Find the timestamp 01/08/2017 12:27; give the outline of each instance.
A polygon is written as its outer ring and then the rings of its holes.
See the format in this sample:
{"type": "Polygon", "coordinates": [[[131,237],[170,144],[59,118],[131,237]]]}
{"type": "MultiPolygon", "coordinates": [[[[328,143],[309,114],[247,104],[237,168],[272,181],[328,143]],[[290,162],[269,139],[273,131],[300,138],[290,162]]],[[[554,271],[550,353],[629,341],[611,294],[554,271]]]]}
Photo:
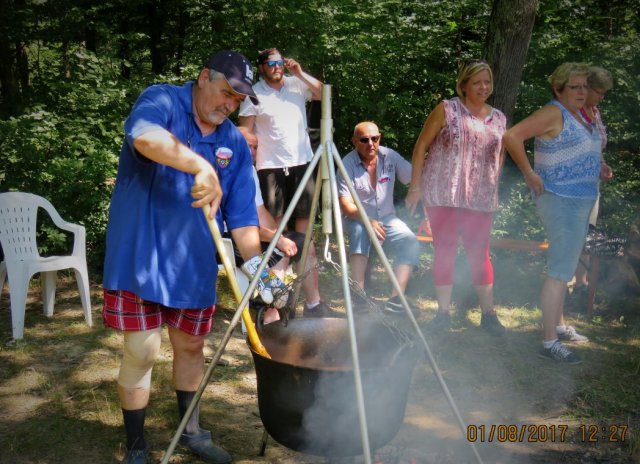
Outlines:
{"type": "Polygon", "coordinates": [[[562,443],[571,438],[575,440],[590,443],[608,442],[606,443],[623,442],[627,439],[628,425],[622,424],[599,425],[595,424],[581,424],[577,426],[576,433],[570,434],[570,425],[564,424],[551,425],[543,424],[472,424],[467,426],[467,441],[474,443],[488,443],[493,442],[508,443],[536,443],[553,442],[562,443]]]}

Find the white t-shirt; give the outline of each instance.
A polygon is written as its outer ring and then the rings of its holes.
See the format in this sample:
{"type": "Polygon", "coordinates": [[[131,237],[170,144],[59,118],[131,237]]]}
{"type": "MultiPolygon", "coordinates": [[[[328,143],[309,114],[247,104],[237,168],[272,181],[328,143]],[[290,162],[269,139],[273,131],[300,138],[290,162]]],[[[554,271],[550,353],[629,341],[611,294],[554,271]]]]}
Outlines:
{"type": "Polygon", "coordinates": [[[312,99],[311,89],[303,82],[295,76],[284,76],[284,86],[279,90],[272,89],[262,78],[253,87],[260,103],[255,106],[247,97],[240,107],[239,116],[256,116],[254,132],[259,141],[256,159],[256,169],[293,167],[308,163],[312,159],[313,154],[307,130],[307,120],[305,104],[312,99]]]}
{"type": "Polygon", "coordinates": [[[255,167],[253,169],[253,177],[255,184],[256,193],[255,194],[255,201],[256,207],[258,207],[264,204],[264,202],[261,193],[259,181],[255,167]]]}
{"type": "MultiPolygon", "coordinates": [[[[264,204],[264,202],[261,193],[259,181],[255,167],[253,167],[252,172],[253,178],[255,185],[255,202],[256,208],[264,204]]],[[[226,223],[224,223],[224,232],[228,232],[228,229],[226,223]]]]}

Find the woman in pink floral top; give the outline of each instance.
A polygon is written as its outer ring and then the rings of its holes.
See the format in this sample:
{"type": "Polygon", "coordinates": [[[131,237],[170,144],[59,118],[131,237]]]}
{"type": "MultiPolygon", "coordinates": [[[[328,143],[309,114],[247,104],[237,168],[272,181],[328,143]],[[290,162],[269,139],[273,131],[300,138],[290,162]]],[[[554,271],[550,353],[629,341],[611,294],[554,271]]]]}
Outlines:
{"type": "Polygon", "coordinates": [[[506,129],[506,119],[503,113],[486,103],[493,90],[493,77],[489,65],[483,61],[471,61],[460,70],[456,86],[457,98],[442,101],[428,116],[414,148],[412,159],[412,180],[405,203],[412,214],[421,200],[431,224],[435,254],[432,274],[438,302],[438,312],[430,327],[436,330],[448,330],[450,323],[449,312],[453,285],[455,260],[460,236],[464,246],[482,311],[481,327],[495,335],[504,333],[504,328],[498,319],[493,304],[493,269],[489,254],[490,236],[493,214],[498,205],[498,183],[504,154],[502,136],[506,129]]]}

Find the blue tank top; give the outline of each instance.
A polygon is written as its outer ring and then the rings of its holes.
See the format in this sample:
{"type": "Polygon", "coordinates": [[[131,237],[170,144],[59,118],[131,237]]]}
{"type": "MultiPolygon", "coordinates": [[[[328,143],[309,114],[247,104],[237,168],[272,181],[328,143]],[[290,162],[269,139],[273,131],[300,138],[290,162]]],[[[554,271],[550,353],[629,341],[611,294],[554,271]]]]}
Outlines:
{"type": "Polygon", "coordinates": [[[535,171],[543,180],[545,190],[561,196],[575,198],[593,199],[597,198],[601,163],[601,136],[597,128],[593,124],[590,132],[584,125],[577,121],[569,111],[557,99],[548,103],[561,108],[563,120],[563,129],[555,138],[548,140],[536,137],[534,144],[534,163],[535,171]]]}

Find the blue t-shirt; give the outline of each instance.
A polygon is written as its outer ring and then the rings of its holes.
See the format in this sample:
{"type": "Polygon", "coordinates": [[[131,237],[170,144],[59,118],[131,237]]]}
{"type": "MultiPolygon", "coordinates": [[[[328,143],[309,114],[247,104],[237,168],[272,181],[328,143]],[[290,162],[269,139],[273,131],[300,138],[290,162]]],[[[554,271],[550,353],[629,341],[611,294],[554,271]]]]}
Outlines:
{"type": "Polygon", "coordinates": [[[216,218],[221,230],[223,219],[230,229],[259,225],[254,199],[255,188],[252,176],[252,158],[246,141],[234,125],[227,119],[212,133],[204,137],[194,120],[192,109],[192,82],[180,87],[166,84],[152,86],[144,90],[136,102],[125,124],[125,138],[120,154],[118,172],[109,212],[103,284],[105,289],[131,291],[146,300],[177,308],[204,308],[216,303],[216,288],[217,266],[214,243],[202,210],[191,206],[194,200],[190,195],[195,176],[149,160],[136,151],[133,144],[135,138],[159,128],[166,129],[194,151],[204,157],[216,168],[223,192],[222,202],[216,218]]]}

